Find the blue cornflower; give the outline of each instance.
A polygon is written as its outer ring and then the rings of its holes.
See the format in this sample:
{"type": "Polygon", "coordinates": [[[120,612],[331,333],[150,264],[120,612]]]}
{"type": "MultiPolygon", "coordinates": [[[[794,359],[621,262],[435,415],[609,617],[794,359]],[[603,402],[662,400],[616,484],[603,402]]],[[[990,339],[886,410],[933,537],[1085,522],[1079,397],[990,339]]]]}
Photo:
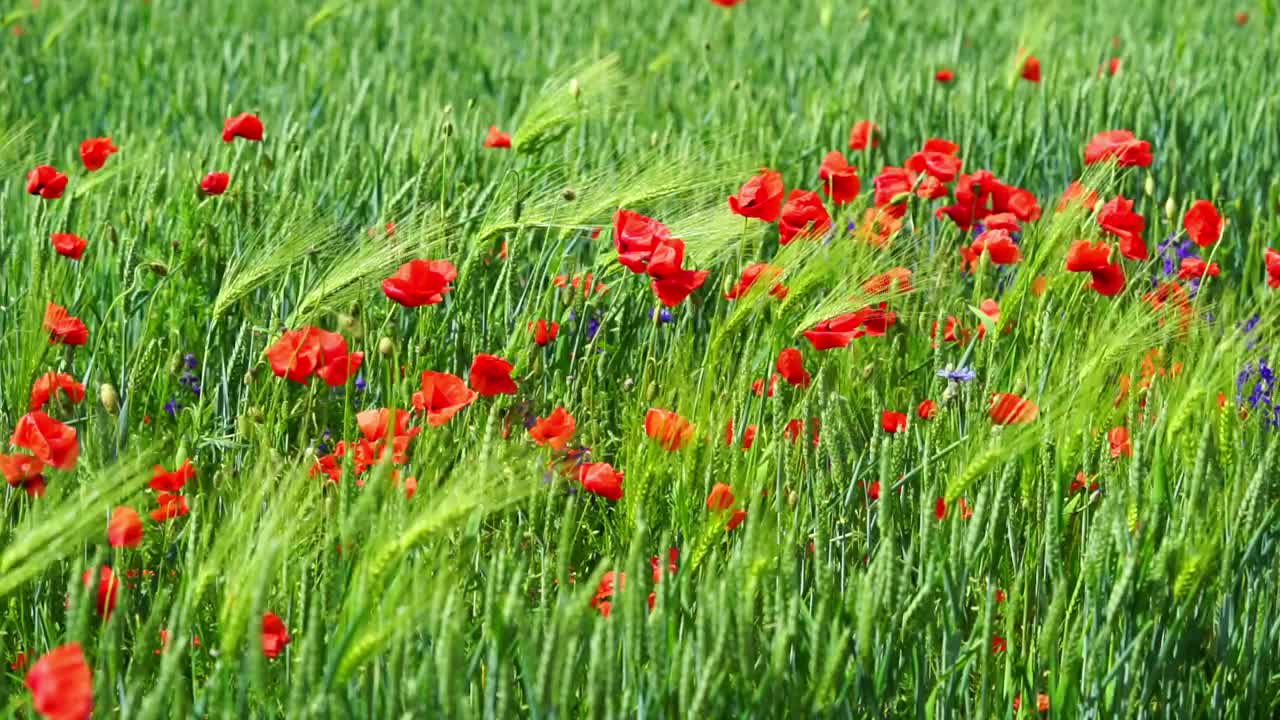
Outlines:
{"type": "Polygon", "coordinates": [[[171,398],[164,406],[164,411],[171,416],[175,416],[181,410],[183,406],[177,402],[176,398],[171,398]]]}
{"type": "Polygon", "coordinates": [[[957,368],[952,368],[949,366],[936,373],[938,377],[946,379],[952,382],[966,382],[971,381],[976,378],[976,372],[970,368],[961,366],[957,368]]]}
{"type": "Polygon", "coordinates": [[[356,379],[354,385],[356,390],[360,392],[365,391],[367,387],[367,383],[361,373],[356,379]]]}
{"type": "MultiPolygon", "coordinates": [[[[668,308],[661,308],[658,312],[657,316],[660,323],[669,323],[673,321],[673,315],[668,308]]],[[[648,313],[650,320],[654,319],[655,313],[653,309],[650,309],[648,313]]]]}
{"type": "Polygon", "coordinates": [[[593,340],[601,326],[600,320],[596,316],[592,316],[587,323],[587,336],[588,340],[593,340]]]}
{"type": "Polygon", "coordinates": [[[183,356],[183,365],[188,369],[196,369],[198,366],[198,361],[195,354],[188,353],[183,356]]]}

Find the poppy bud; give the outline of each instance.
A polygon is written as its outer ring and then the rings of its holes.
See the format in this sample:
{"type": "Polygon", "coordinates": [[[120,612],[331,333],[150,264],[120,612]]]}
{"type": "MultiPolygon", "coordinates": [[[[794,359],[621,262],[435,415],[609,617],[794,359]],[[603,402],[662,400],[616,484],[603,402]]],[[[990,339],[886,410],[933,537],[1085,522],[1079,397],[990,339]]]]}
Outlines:
{"type": "Polygon", "coordinates": [[[656,383],[651,382],[647,387],[645,399],[649,401],[652,401],[656,395],[657,391],[657,387],[656,383]]]}
{"type": "Polygon", "coordinates": [[[1171,195],[1167,200],[1165,206],[1165,215],[1171,222],[1176,215],[1177,211],[1176,203],[1171,195]]]}
{"type": "Polygon", "coordinates": [[[378,345],[378,351],[382,356],[391,356],[395,349],[394,343],[391,338],[383,336],[385,337],[380,338],[378,345]]]}
{"type": "Polygon", "coordinates": [[[651,147],[656,147],[658,143],[658,133],[655,131],[651,133],[650,142],[651,147]]]}
{"type": "Polygon", "coordinates": [[[100,401],[105,411],[111,415],[115,415],[119,409],[119,397],[117,391],[112,385],[104,383],[99,387],[99,395],[100,401]]]}
{"type": "Polygon", "coordinates": [[[571,188],[565,188],[562,192],[562,196],[564,200],[569,201],[573,201],[576,199],[577,195],[575,190],[571,188]]]}
{"type": "Polygon", "coordinates": [[[168,266],[162,263],[153,261],[154,262],[148,262],[143,265],[145,267],[155,274],[161,277],[166,277],[169,272],[168,266]]]}
{"type": "Polygon", "coordinates": [[[359,319],[349,314],[340,313],[338,317],[339,327],[344,331],[356,336],[361,335],[361,327],[359,319]]]}
{"type": "Polygon", "coordinates": [[[893,196],[890,200],[890,205],[898,205],[905,204],[912,194],[912,191],[903,191],[893,196]]]}
{"type": "Polygon", "coordinates": [[[793,490],[788,488],[786,492],[786,499],[788,506],[793,507],[797,504],[798,500],[798,494],[793,490]]]}
{"type": "Polygon", "coordinates": [[[1144,190],[1147,196],[1154,196],[1155,190],[1155,183],[1153,175],[1148,174],[1144,183],[1144,190]]]}
{"type": "Polygon", "coordinates": [[[249,385],[256,379],[260,371],[258,366],[250,368],[245,374],[244,379],[244,384],[249,385]]]}
{"type": "Polygon", "coordinates": [[[869,364],[864,368],[863,375],[863,379],[868,379],[873,375],[875,367],[869,364]]]}
{"type": "Polygon", "coordinates": [[[629,391],[633,389],[635,383],[633,378],[627,377],[623,383],[623,387],[624,391],[629,391]]]}
{"type": "Polygon", "coordinates": [[[571,95],[576,99],[580,97],[581,93],[581,89],[580,84],[577,78],[571,78],[569,85],[569,90],[571,95]]]}

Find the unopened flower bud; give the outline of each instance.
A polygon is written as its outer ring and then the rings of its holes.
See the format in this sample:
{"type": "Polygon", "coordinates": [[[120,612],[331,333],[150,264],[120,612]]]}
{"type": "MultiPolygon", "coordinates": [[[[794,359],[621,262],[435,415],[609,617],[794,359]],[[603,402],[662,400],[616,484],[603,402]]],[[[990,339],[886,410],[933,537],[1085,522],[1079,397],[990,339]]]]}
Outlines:
{"type": "Polygon", "coordinates": [[[105,383],[99,387],[99,397],[101,404],[106,412],[111,415],[115,415],[119,409],[119,395],[113,385],[105,383]]]}
{"type": "Polygon", "coordinates": [[[378,344],[378,352],[384,356],[391,356],[395,349],[394,343],[389,337],[381,337],[378,344]]]}

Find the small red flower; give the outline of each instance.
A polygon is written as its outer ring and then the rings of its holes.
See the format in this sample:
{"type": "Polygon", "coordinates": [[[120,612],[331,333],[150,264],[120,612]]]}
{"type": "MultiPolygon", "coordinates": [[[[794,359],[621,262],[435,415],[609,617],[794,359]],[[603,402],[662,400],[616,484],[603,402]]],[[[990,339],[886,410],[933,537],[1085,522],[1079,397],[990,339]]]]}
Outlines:
{"type": "Polygon", "coordinates": [[[272,611],[264,612],[262,624],[262,649],[264,656],[270,659],[275,659],[292,640],[282,619],[272,611]]]}
{"type": "Polygon", "coordinates": [[[854,339],[865,336],[883,336],[889,327],[896,323],[896,314],[885,309],[887,303],[882,303],[877,307],[871,307],[851,313],[847,313],[818,323],[815,327],[803,333],[816,351],[847,347],[854,339]]]}
{"type": "Polygon", "coordinates": [[[776,222],[781,211],[784,188],[782,174],[767,168],[744,183],[737,194],[728,197],[728,203],[732,212],[742,217],[759,219],[769,223],[776,222]]]}
{"type": "Polygon", "coordinates": [[[802,354],[797,348],[786,348],[781,351],[776,361],[776,368],[780,376],[792,386],[807,387],[811,384],[812,379],[811,375],[804,367],[802,354]]]}
{"type": "Polygon", "coordinates": [[[651,407],[646,414],[644,425],[647,436],[657,441],[659,445],[669,452],[677,451],[686,445],[692,438],[694,434],[694,426],[686,419],[673,411],[651,407]]]}
{"type": "Polygon", "coordinates": [[[80,260],[87,245],[87,241],[77,235],[66,233],[52,233],[51,238],[54,248],[58,255],[74,260],[80,260]]]}
{"type": "Polygon", "coordinates": [[[774,281],[779,279],[783,272],[782,268],[764,263],[754,263],[743,270],[741,277],[731,290],[723,296],[728,300],[736,300],[746,295],[758,280],[767,284],[773,283],[769,293],[773,298],[784,299],[789,291],[786,287],[774,281]]]}
{"type": "Polygon", "coordinates": [[[1201,279],[1206,276],[1212,277],[1216,277],[1220,276],[1221,268],[1217,263],[1206,263],[1203,259],[1195,257],[1183,258],[1180,264],[1180,269],[1177,277],[1184,280],[1201,279]]]}
{"type": "Polygon", "coordinates": [[[93,683],[90,669],[86,662],[81,646],[74,642],[55,648],[43,656],[32,666],[25,679],[26,686],[31,690],[34,710],[48,720],[89,720],[93,706],[93,683]]]}
{"type": "Polygon", "coordinates": [[[1091,278],[1090,287],[1101,295],[1110,297],[1119,294],[1125,286],[1126,278],[1122,265],[1117,261],[1101,269],[1091,271],[1091,278]]]}
{"type": "Polygon", "coordinates": [[[513,395],[517,393],[517,383],[510,377],[514,368],[512,364],[504,359],[493,355],[483,354],[477,354],[470,369],[469,382],[472,388],[481,396],[489,397],[502,394],[513,395]]]}
{"type": "Polygon", "coordinates": [[[1270,288],[1280,288],[1280,253],[1271,248],[1266,248],[1264,255],[1264,259],[1267,275],[1267,283],[1270,288]]]}
{"type": "Polygon", "coordinates": [[[731,514],[730,518],[725,527],[726,532],[732,531],[741,525],[745,520],[747,516],[747,511],[744,509],[738,509],[731,514]]]}
{"type": "Polygon", "coordinates": [[[159,507],[150,513],[150,517],[158,524],[174,518],[184,516],[189,513],[189,505],[186,497],[182,495],[160,492],[156,497],[159,507]]]}
{"type": "Polygon", "coordinates": [[[706,506],[709,510],[718,512],[731,509],[734,504],[736,499],[731,487],[724,483],[716,483],[713,487],[709,494],[706,502],[706,506]]]}
{"type": "Polygon", "coordinates": [[[882,411],[881,422],[881,427],[887,433],[895,433],[907,430],[908,420],[907,415],[903,413],[889,410],[882,411]]]}
{"type": "Polygon", "coordinates": [[[995,393],[992,398],[989,413],[991,420],[998,425],[1024,424],[1032,422],[1038,417],[1039,408],[1031,402],[1011,393],[995,393]]]}
{"type": "Polygon", "coordinates": [[[709,271],[704,271],[682,269],[664,275],[660,278],[655,277],[650,283],[653,291],[663,305],[667,307],[675,307],[688,298],[690,294],[703,285],[709,275],[709,271]]]}
{"type": "Polygon", "coordinates": [[[880,127],[867,119],[855,123],[850,130],[849,149],[853,151],[859,151],[880,146],[880,127]]]}
{"type": "MultiPolygon", "coordinates": [[[[1086,166],[1112,159],[1121,167],[1149,167],[1153,160],[1149,142],[1137,139],[1133,132],[1125,130],[1099,132],[1091,138],[1084,151],[1084,159],[1086,166]]],[[[1117,70],[1119,61],[1113,61],[1117,70]]]]}
{"type": "Polygon", "coordinates": [[[991,642],[991,650],[993,654],[999,654],[1004,653],[1007,649],[1007,641],[1002,637],[998,635],[993,635],[991,642]]]}
{"type": "Polygon", "coordinates": [[[136,547],[141,543],[143,535],[143,528],[139,514],[130,507],[122,506],[115,509],[109,522],[108,529],[108,536],[109,544],[113,547],[136,547]]]}
{"type": "Polygon", "coordinates": [[[26,449],[43,464],[64,470],[70,470],[75,466],[80,450],[75,429],[49,416],[41,411],[33,411],[19,419],[10,439],[12,445],[26,449]]]}
{"type": "Polygon", "coordinates": [[[659,245],[672,239],[670,231],[665,225],[655,219],[627,209],[618,209],[614,216],[614,243],[619,262],[633,272],[639,274],[646,274],[650,258],[659,245]]]}
{"type": "Polygon", "coordinates": [[[81,346],[86,344],[88,339],[88,331],[86,326],[79,318],[70,315],[66,309],[53,303],[48,303],[43,321],[43,328],[50,333],[50,343],[58,343],[73,346],[81,346]]]}
{"type": "Polygon", "coordinates": [[[529,329],[534,335],[534,342],[539,346],[545,346],[556,339],[560,328],[559,324],[555,322],[549,322],[544,319],[540,319],[535,322],[529,322],[529,329]]]}
{"type": "Polygon", "coordinates": [[[811,237],[824,235],[832,226],[831,218],[817,193],[800,189],[793,189],[781,211],[779,222],[780,245],[788,244],[798,237],[811,237]]]}
{"type": "Polygon", "coordinates": [[[1145,218],[1140,214],[1133,211],[1134,201],[1118,196],[1104,205],[1097,215],[1097,221],[1103,230],[1117,237],[1121,255],[1131,260],[1146,260],[1148,255],[1142,235],[1145,230],[1145,218]]]}
{"type": "Polygon", "coordinates": [[[227,119],[224,123],[222,138],[225,143],[230,143],[237,137],[249,141],[262,141],[264,129],[262,122],[256,115],[249,113],[243,113],[227,119]]]}
{"type": "Polygon", "coordinates": [[[993,265],[1009,265],[1019,263],[1022,259],[1021,250],[1014,242],[1009,232],[1004,230],[985,230],[967,247],[960,250],[964,264],[972,268],[976,268],[979,258],[984,252],[988,254],[993,265]]]}
{"type": "Polygon", "coordinates": [[[1033,83],[1040,83],[1041,79],[1041,64],[1039,59],[1033,55],[1028,55],[1023,62],[1020,73],[1022,78],[1033,83]]]}
{"type": "Polygon", "coordinates": [[[926,420],[934,418],[938,412],[938,408],[936,402],[930,399],[925,399],[918,405],[916,413],[919,418],[926,420]]]}
{"type": "Polygon", "coordinates": [[[383,281],[382,288],[385,295],[402,306],[410,308],[437,304],[443,301],[443,295],[451,292],[453,288],[449,285],[457,276],[457,270],[449,260],[412,260],[400,266],[397,272],[383,281]]]}
{"type": "Polygon", "coordinates": [[[1123,426],[1119,426],[1109,431],[1108,435],[1108,439],[1110,447],[1110,453],[1113,458],[1123,456],[1127,457],[1132,455],[1132,447],[1128,430],[1123,426]]]}
{"type": "Polygon", "coordinates": [[[862,285],[863,291],[869,294],[878,294],[896,291],[900,293],[910,293],[913,288],[911,281],[912,271],[904,267],[896,267],[884,273],[874,276],[862,285]]]}
{"type": "Polygon", "coordinates": [[[949,141],[940,139],[928,139],[920,152],[915,153],[908,158],[905,164],[906,169],[917,175],[925,174],[941,183],[949,183],[956,179],[962,167],[962,160],[956,156],[959,146],[949,141]]]}
{"type": "Polygon", "coordinates": [[[1122,58],[1118,57],[1113,57],[1101,65],[1098,71],[1098,77],[1109,76],[1115,76],[1119,74],[1122,66],[1122,58]]]}
{"type": "Polygon", "coordinates": [[[1109,266],[1110,262],[1111,247],[1103,241],[1092,243],[1086,240],[1078,240],[1073,242],[1067,253],[1066,264],[1066,270],[1070,272],[1089,272],[1103,270],[1109,266]]]}
{"type": "Polygon", "coordinates": [[[711,0],[712,3],[722,7],[732,7],[746,0],[711,0]]]}
{"type": "Polygon", "coordinates": [[[440,426],[445,424],[458,412],[474,401],[478,396],[476,392],[467,387],[461,378],[450,374],[431,371],[424,371],[421,376],[421,390],[413,394],[412,398],[415,409],[421,412],[426,412],[428,423],[433,426],[440,426]]]}
{"type": "Polygon", "coordinates": [[[939,70],[935,73],[935,80],[940,83],[944,84],[948,84],[954,81],[955,75],[953,71],[949,69],[944,68],[939,70]]]}
{"type": "Polygon", "coordinates": [[[114,154],[118,149],[113,143],[111,137],[101,137],[84,140],[80,146],[80,153],[82,161],[87,171],[93,172],[102,168],[110,155],[114,154]]]}
{"type": "Polygon", "coordinates": [[[180,492],[188,481],[195,478],[197,473],[189,458],[179,468],[173,471],[167,471],[160,465],[154,465],[153,470],[153,477],[149,484],[150,488],[158,491],[174,493],[180,492]]]}
{"type": "Polygon", "coordinates": [[[1086,211],[1090,211],[1096,204],[1099,198],[1096,192],[1087,188],[1077,181],[1072,181],[1064,192],[1056,209],[1060,212],[1073,204],[1077,204],[1086,211]]]}
{"type": "Polygon", "coordinates": [[[614,501],[621,500],[624,492],[622,486],[624,474],[615,470],[612,466],[606,463],[585,463],[580,466],[578,478],[580,483],[586,491],[614,501]]]}
{"type": "Polygon", "coordinates": [[[228,188],[230,181],[230,177],[229,173],[223,172],[211,172],[202,179],[199,184],[199,188],[204,195],[213,196],[217,196],[223,194],[228,188]]]}
{"type": "Polygon", "coordinates": [[[264,352],[275,375],[305,385],[314,373],[330,386],[344,385],[351,374],[355,373],[362,361],[363,353],[349,353],[346,341],[340,334],[323,330],[312,326],[304,326],[299,329],[285,332],[280,339],[264,352]]]}
{"type": "Polygon", "coordinates": [[[1236,24],[1241,27],[1245,26],[1249,20],[1249,13],[1242,11],[1236,13],[1234,19],[1236,24]]]}
{"type": "Polygon", "coordinates": [[[775,397],[779,376],[775,373],[770,377],[767,389],[763,378],[756,379],[752,384],[752,391],[758,397],[762,397],[767,393],[767,397],[775,397]]]}
{"type": "Polygon", "coordinates": [[[495,148],[508,149],[512,147],[511,139],[510,135],[500,130],[495,126],[491,125],[488,130],[483,143],[484,148],[495,148]]]}
{"type": "Polygon", "coordinates": [[[940,497],[936,499],[934,511],[935,518],[940,521],[946,518],[948,507],[945,498],[940,497]]]}
{"type": "Polygon", "coordinates": [[[58,199],[62,197],[68,182],[67,176],[59,172],[50,165],[39,165],[28,174],[26,190],[30,194],[49,200],[58,199]]]}
{"type": "Polygon", "coordinates": [[[92,568],[85,571],[82,576],[82,583],[86,589],[94,589],[94,577],[97,576],[95,608],[99,616],[105,620],[109,618],[117,603],[117,595],[120,583],[110,567],[102,566],[96,573],[92,568]]]}
{"type": "Polygon", "coordinates": [[[71,376],[65,373],[50,371],[39,377],[33,385],[29,403],[29,410],[33,411],[42,409],[53,397],[57,391],[61,391],[72,404],[80,403],[85,397],[85,388],[71,376]]]}
{"type": "Polygon", "coordinates": [[[46,483],[43,475],[44,463],[36,457],[19,453],[11,455],[0,454],[0,474],[4,475],[7,483],[12,487],[21,488],[31,497],[40,497],[44,494],[46,483]]]}
{"type": "Polygon", "coordinates": [[[1222,217],[1212,203],[1206,200],[1197,200],[1185,214],[1183,220],[1184,227],[1189,237],[1200,247],[1209,247],[1219,240],[1222,234],[1224,225],[1222,217]]]}
{"type": "Polygon", "coordinates": [[[843,205],[852,202],[860,192],[861,182],[857,175],[857,168],[848,164],[843,154],[837,150],[833,150],[826,155],[820,166],[819,177],[823,184],[822,189],[824,193],[829,196],[835,205],[843,205]]]}
{"type": "Polygon", "coordinates": [[[532,440],[540,446],[548,446],[557,451],[564,449],[576,430],[576,421],[564,407],[558,407],[546,418],[539,417],[528,432],[532,440]]]}

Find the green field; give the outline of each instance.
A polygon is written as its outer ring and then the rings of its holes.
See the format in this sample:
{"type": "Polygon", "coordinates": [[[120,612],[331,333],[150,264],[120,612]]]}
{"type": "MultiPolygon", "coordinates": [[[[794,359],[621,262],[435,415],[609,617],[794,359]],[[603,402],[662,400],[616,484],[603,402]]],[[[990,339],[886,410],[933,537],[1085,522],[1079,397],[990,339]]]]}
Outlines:
{"type": "Polygon", "coordinates": [[[10,0],[0,21],[0,472],[0,717],[93,718],[812,718],[1268,718],[1280,716],[1280,397],[1273,397],[1280,233],[1280,5],[1264,2],[887,3],[834,0],[589,0],[405,1],[10,0]],[[767,167],[782,183],[752,200],[749,181],[767,167]]]}

